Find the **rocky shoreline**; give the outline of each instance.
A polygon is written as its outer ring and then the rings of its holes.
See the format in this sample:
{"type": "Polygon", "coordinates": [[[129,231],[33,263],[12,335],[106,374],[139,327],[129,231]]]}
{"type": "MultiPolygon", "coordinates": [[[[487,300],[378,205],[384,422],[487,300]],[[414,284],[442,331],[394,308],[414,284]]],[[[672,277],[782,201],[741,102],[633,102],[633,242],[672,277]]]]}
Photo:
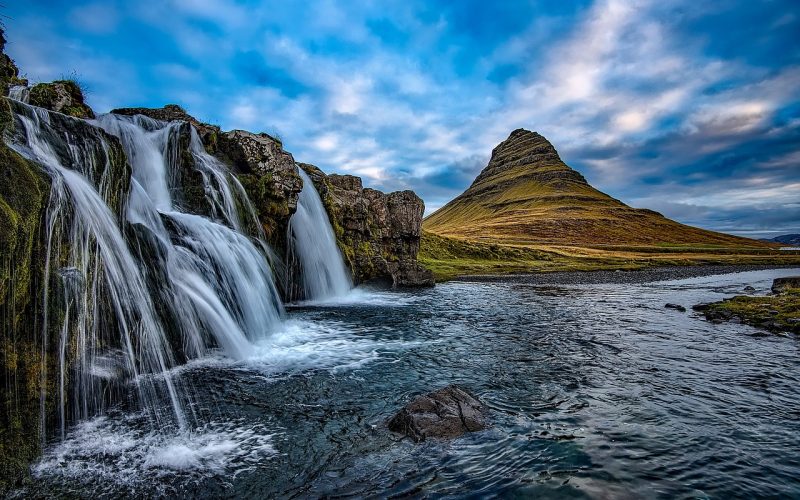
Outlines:
{"type": "Polygon", "coordinates": [[[471,282],[506,282],[511,281],[528,284],[631,284],[673,280],[770,269],[793,269],[799,267],[791,265],[699,265],[695,266],[670,266],[646,268],[634,270],[627,270],[567,271],[547,272],[531,274],[479,275],[462,276],[456,277],[452,281],[471,282]]]}

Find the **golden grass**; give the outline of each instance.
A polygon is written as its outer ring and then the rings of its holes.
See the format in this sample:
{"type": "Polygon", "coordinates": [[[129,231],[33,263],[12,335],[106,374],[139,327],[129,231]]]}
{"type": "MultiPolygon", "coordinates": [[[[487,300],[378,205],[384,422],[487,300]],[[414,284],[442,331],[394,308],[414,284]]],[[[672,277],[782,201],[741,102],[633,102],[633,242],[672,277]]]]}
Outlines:
{"type": "Polygon", "coordinates": [[[700,247],[689,246],[679,247],[643,246],[603,248],[565,245],[539,245],[527,243],[509,244],[492,243],[445,237],[423,230],[419,261],[434,272],[437,281],[446,281],[457,276],[481,274],[503,274],[624,269],[629,270],[657,266],[714,265],[800,265],[800,255],[789,254],[768,248],[710,246],[700,247]]]}

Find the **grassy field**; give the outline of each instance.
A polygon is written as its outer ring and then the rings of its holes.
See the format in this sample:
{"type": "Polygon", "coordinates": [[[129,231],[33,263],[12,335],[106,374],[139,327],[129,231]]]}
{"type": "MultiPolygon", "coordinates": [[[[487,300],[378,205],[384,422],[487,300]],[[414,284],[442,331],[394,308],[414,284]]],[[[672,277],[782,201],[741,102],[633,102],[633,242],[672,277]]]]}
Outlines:
{"type": "Polygon", "coordinates": [[[461,275],[529,273],[563,271],[609,270],[620,269],[627,270],[658,266],[687,265],[800,265],[800,254],[783,252],[773,248],[765,247],[690,245],[649,246],[635,245],[629,247],[619,246],[599,246],[587,247],[562,245],[506,244],[490,243],[445,237],[423,230],[419,261],[434,272],[437,281],[445,281],[461,275]]]}

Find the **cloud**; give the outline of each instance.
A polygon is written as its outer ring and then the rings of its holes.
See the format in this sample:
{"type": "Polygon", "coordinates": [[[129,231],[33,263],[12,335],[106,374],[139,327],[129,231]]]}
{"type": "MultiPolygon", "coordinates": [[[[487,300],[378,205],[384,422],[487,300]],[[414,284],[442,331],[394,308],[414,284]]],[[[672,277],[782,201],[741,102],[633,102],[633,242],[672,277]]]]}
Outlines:
{"type": "Polygon", "coordinates": [[[34,79],[49,80],[76,69],[93,91],[88,100],[98,111],[129,105],[159,106],[175,101],[196,115],[224,126],[279,133],[296,158],[335,171],[364,175],[366,184],[383,189],[416,189],[432,211],[465,189],[487,161],[492,148],[518,126],[537,130],[552,141],[567,163],[579,169],[595,186],[628,203],[660,209],[678,219],[711,228],[748,230],[768,224],[787,227],[794,206],[785,201],[798,181],[800,54],[790,48],[800,43],[800,21],[790,0],[759,2],[733,1],[724,8],[710,0],[606,0],[567,2],[399,1],[354,4],[329,0],[268,5],[254,0],[162,0],[140,3],[53,0],[50,5],[9,6],[8,51],[34,79]]]}

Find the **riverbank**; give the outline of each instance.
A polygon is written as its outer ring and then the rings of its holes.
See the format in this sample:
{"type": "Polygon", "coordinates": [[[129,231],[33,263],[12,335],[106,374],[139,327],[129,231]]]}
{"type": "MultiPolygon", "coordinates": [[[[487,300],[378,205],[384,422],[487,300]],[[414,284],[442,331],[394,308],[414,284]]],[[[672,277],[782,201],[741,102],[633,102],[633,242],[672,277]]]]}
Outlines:
{"type": "Polygon", "coordinates": [[[699,304],[695,305],[693,309],[702,313],[706,319],[714,323],[729,322],[738,322],[779,334],[788,333],[800,334],[800,289],[793,284],[786,287],[772,287],[773,295],[761,296],[752,296],[742,295],[716,302],[699,304]]]}
{"type": "Polygon", "coordinates": [[[473,282],[495,282],[512,281],[529,284],[634,284],[683,279],[744,272],[774,269],[785,269],[800,268],[800,265],[692,265],[690,266],[671,266],[624,270],[563,271],[519,274],[472,275],[455,277],[452,281],[473,282]]]}
{"type": "MultiPolygon", "coordinates": [[[[716,266],[725,268],[760,269],[791,267],[800,267],[800,256],[773,248],[674,245],[664,246],[597,247],[497,244],[446,238],[423,230],[418,261],[434,273],[437,282],[443,282],[468,276],[472,279],[477,276],[503,277],[525,275],[548,275],[569,272],[593,272],[642,271],[668,275],[678,268],[712,268],[716,266]]],[[[689,277],[706,271],[683,271],[691,273],[684,276],[689,277]]]]}

